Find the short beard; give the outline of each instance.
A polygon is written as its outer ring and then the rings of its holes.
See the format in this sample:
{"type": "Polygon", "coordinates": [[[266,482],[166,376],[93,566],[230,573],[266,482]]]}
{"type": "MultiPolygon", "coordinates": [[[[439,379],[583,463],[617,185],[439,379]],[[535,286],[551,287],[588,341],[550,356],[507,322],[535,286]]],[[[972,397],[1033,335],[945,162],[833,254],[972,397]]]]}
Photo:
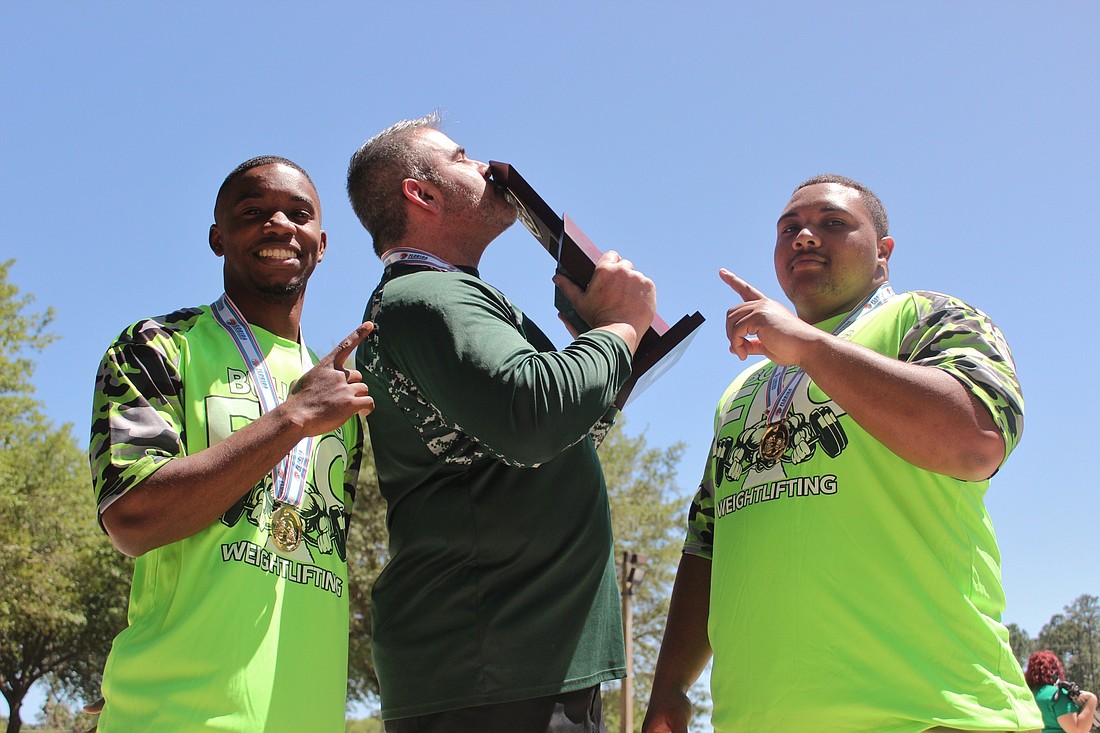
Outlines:
{"type": "Polygon", "coordinates": [[[274,303],[282,303],[288,301],[296,300],[305,289],[307,278],[297,278],[289,282],[263,285],[258,288],[261,294],[267,302],[274,303]]]}

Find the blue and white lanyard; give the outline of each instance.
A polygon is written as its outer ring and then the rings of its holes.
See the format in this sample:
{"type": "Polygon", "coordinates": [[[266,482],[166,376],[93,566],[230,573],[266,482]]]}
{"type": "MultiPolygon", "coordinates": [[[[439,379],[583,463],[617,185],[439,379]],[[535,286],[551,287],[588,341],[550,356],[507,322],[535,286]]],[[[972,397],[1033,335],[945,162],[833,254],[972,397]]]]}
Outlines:
{"type": "Polygon", "coordinates": [[[388,267],[393,264],[397,263],[425,265],[434,269],[447,272],[461,272],[459,268],[432,254],[418,249],[407,247],[398,247],[386,251],[381,258],[384,266],[388,267]]]}
{"type": "MultiPolygon", "coordinates": [[[[259,399],[262,414],[272,411],[280,404],[274,382],[261,349],[245,318],[227,295],[223,294],[211,307],[215,319],[232,338],[250,374],[259,399]]],[[[273,492],[276,501],[299,507],[305,495],[308,469],[312,454],[314,438],[309,436],[300,441],[272,470],[273,492]]],[[[313,366],[303,342],[299,346],[304,371],[313,366]]]]}
{"type": "MultiPolygon", "coordinates": [[[[769,425],[782,421],[788,412],[795,390],[805,373],[801,368],[795,371],[786,385],[783,384],[786,368],[776,364],[773,373],[769,381],[766,402],[767,421],[769,425]]],[[[832,335],[838,335],[854,324],[859,319],[887,301],[894,293],[889,283],[884,281],[873,293],[852,309],[837,327],[832,331],[832,335]]]]}

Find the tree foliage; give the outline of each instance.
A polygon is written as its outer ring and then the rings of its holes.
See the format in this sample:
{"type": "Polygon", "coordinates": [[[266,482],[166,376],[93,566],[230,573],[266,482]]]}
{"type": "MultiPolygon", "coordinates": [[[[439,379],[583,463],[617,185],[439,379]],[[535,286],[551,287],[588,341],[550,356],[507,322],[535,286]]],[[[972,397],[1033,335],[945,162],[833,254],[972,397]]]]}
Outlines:
{"type": "Polygon", "coordinates": [[[46,331],[54,316],[52,308],[40,313],[25,312],[35,299],[29,294],[20,295],[18,287],[8,281],[9,275],[14,259],[0,263],[0,431],[0,448],[6,448],[20,439],[41,422],[38,405],[32,396],[34,389],[31,380],[34,368],[31,352],[41,351],[57,337],[46,331]]]}
{"type": "Polygon", "coordinates": [[[348,702],[368,703],[378,700],[379,688],[371,654],[371,588],[388,557],[385,503],[380,494],[373,456],[368,434],[358,483],[348,544],[348,560],[350,620],[348,694],[348,702]]]}
{"type": "MultiPolygon", "coordinates": [[[[648,556],[643,579],[636,587],[631,600],[634,636],[634,699],[633,704],[635,729],[639,731],[648,700],[653,673],[663,634],[671,590],[683,543],[687,499],[675,484],[677,464],[683,451],[683,444],[675,444],[664,449],[649,447],[644,434],[628,436],[625,431],[626,420],[621,418],[599,449],[610,500],[620,584],[622,588],[622,559],[625,552],[641,553],[648,556]]],[[[608,730],[619,730],[621,714],[620,687],[604,691],[604,712],[608,730]]]]}
{"type": "Polygon", "coordinates": [[[1064,613],[1054,615],[1039,633],[1037,648],[1051,650],[1058,654],[1063,663],[1068,679],[1078,683],[1085,689],[1096,691],[1100,685],[1100,603],[1097,596],[1084,594],[1064,608],[1064,613]]]}
{"type": "Polygon", "coordinates": [[[51,314],[25,314],[30,297],[19,297],[18,288],[6,281],[11,262],[0,264],[0,585],[5,589],[0,599],[0,689],[11,710],[8,733],[20,731],[22,702],[32,684],[46,677],[62,692],[97,699],[102,668],[113,637],[124,627],[129,578],[128,563],[111,546],[96,525],[86,457],[76,444],[67,425],[54,429],[31,396],[33,363],[26,352],[43,348],[53,339],[44,333],[51,314]]]}
{"type": "Polygon", "coordinates": [[[1064,608],[1062,613],[1053,615],[1040,631],[1036,638],[1032,638],[1015,624],[1007,624],[1012,650],[1023,666],[1027,660],[1034,651],[1048,649],[1056,653],[1063,662],[1067,679],[1077,683],[1084,689],[1095,691],[1100,687],[1100,598],[1084,593],[1064,608]]]}

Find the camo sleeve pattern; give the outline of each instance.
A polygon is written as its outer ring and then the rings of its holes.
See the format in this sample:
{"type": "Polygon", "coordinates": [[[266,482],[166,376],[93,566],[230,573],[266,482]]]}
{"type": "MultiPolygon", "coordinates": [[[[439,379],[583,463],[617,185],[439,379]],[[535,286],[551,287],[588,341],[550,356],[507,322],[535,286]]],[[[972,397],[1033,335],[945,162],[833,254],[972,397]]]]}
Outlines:
{"type": "Polygon", "coordinates": [[[203,311],[191,307],[162,317],[140,321],[124,331],[104,355],[97,373],[89,451],[94,489],[100,514],[114,501],[170,459],[184,454],[182,427],[184,422],[183,389],[179,368],[181,352],[177,335],[185,331],[203,311]]]}
{"type": "MultiPolygon", "coordinates": [[[[708,560],[713,559],[713,534],[715,515],[715,495],[713,477],[714,462],[712,457],[714,446],[708,454],[707,461],[703,477],[689,507],[687,522],[687,534],[682,553],[698,556],[708,560]]],[[[727,400],[724,393],[716,411],[713,431],[717,434],[722,416],[722,407],[727,400]]]]}
{"type": "MultiPolygon", "coordinates": [[[[986,406],[1005,439],[1007,457],[1019,442],[1023,427],[1023,398],[1011,351],[1002,333],[986,314],[954,297],[930,291],[913,291],[896,296],[908,299],[902,311],[897,358],[905,362],[940,368],[956,377],[986,406]]],[[[702,481],[689,509],[687,534],[683,552],[711,559],[715,510],[715,493],[713,477],[713,460],[709,460],[702,481]]],[[[722,417],[720,402],[715,424],[716,431],[722,417]]]]}
{"type": "Polygon", "coordinates": [[[1005,459],[1019,443],[1023,428],[1023,398],[1011,351],[1002,333],[986,314],[954,297],[929,291],[914,291],[907,294],[915,305],[917,321],[902,337],[898,358],[904,361],[943,369],[961,381],[988,409],[1004,438],[1006,446],[1005,459]]]}

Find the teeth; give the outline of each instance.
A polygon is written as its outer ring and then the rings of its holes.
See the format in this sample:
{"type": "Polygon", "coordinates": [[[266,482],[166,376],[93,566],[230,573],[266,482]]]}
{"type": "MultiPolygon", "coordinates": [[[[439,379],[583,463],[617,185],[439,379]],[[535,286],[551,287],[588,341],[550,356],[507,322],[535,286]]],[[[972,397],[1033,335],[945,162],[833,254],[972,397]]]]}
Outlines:
{"type": "Polygon", "coordinates": [[[282,259],[289,259],[294,257],[294,253],[292,250],[285,248],[268,248],[260,251],[258,256],[265,257],[270,257],[282,259]]]}

